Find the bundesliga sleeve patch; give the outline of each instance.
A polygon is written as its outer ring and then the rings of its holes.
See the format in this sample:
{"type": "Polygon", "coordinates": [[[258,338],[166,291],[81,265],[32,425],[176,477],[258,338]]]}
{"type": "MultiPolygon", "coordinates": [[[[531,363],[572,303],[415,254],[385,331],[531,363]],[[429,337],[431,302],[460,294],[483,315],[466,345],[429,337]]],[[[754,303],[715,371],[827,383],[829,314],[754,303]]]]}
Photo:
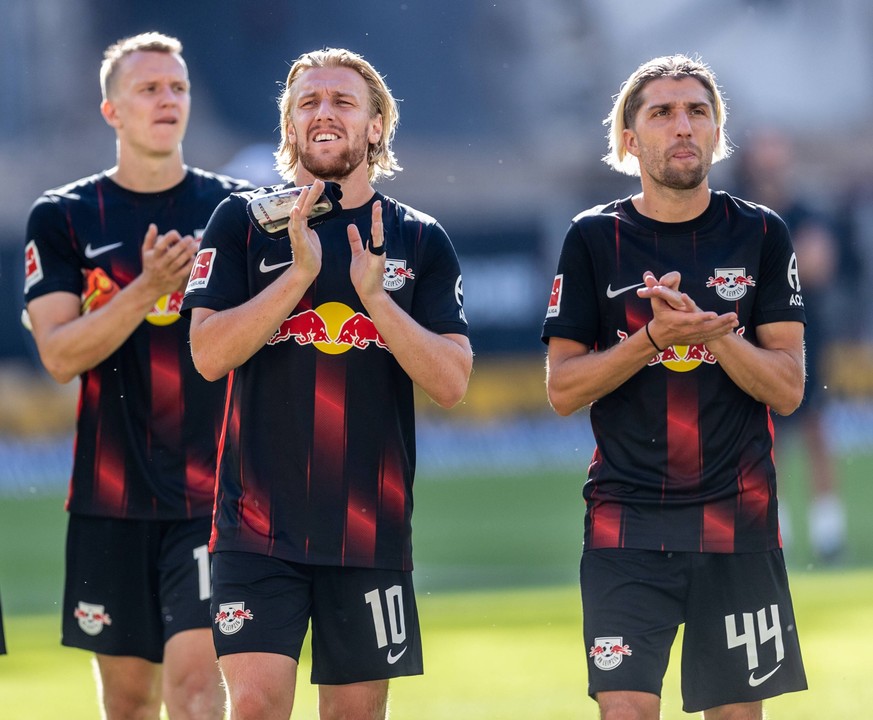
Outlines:
{"type": "Polygon", "coordinates": [[[560,311],[561,298],[562,294],[563,274],[559,274],[555,276],[550,296],[546,317],[555,317],[559,315],[560,311]]]}
{"type": "Polygon", "coordinates": [[[25,293],[34,285],[44,278],[40,256],[35,241],[31,240],[27,244],[25,248],[25,278],[24,289],[25,293]]]}
{"type": "Polygon", "coordinates": [[[204,249],[199,251],[195,259],[189,278],[185,293],[186,294],[194,290],[201,289],[207,287],[212,270],[216,251],[214,248],[204,249]]]}

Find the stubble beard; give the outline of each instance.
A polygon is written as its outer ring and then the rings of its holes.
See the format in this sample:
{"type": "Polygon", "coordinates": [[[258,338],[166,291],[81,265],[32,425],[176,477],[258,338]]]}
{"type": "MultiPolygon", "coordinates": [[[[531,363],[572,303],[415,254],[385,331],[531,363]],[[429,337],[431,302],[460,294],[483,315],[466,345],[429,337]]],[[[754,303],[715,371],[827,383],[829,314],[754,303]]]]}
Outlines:
{"type": "Polygon", "coordinates": [[[337,156],[329,157],[318,157],[313,153],[300,150],[299,157],[300,165],[308,172],[315,177],[323,180],[340,181],[346,178],[360,165],[366,160],[367,150],[366,145],[355,145],[348,148],[337,156]]]}

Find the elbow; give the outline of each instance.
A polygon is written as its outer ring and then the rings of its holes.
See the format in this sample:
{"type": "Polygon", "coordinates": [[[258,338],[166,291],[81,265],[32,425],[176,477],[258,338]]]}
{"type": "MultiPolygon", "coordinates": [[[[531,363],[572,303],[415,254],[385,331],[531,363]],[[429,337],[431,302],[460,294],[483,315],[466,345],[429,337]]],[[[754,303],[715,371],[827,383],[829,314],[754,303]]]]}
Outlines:
{"type": "Polygon", "coordinates": [[[445,409],[450,409],[458,405],[465,397],[468,385],[468,378],[461,381],[444,386],[439,393],[435,393],[432,399],[441,407],[445,409]]]}
{"type": "Polygon", "coordinates": [[[229,373],[228,369],[211,360],[208,353],[195,351],[192,345],[192,351],[191,355],[194,366],[198,373],[208,382],[214,382],[223,378],[229,373]]]}
{"type": "Polygon", "coordinates": [[[802,402],[803,398],[803,392],[798,393],[800,394],[794,393],[790,396],[773,403],[770,406],[773,411],[782,416],[789,416],[798,409],[802,402]]]}
{"type": "Polygon", "coordinates": [[[228,374],[228,370],[205,361],[198,361],[197,357],[192,355],[195,368],[204,379],[209,382],[214,382],[223,378],[228,374]]]}
{"type": "Polygon", "coordinates": [[[79,375],[79,372],[61,359],[42,354],[40,356],[43,366],[51,377],[60,384],[66,384],[70,382],[79,375]]]}
{"type": "Polygon", "coordinates": [[[547,382],[547,393],[548,401],[553,410],[560,416],[566,417],[572,414],[584,406],[568,393],[556,388],[552,382],[547,382]]]}

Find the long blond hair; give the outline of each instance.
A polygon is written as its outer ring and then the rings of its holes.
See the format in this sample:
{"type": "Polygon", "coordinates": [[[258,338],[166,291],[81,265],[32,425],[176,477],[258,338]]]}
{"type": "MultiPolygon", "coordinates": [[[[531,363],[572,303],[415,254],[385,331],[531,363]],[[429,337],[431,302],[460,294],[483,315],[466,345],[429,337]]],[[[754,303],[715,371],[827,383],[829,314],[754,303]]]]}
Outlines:
{"type": "Polygon", "coordinates": [[[382,131],[378,142],[369,144],[367,155],[368,179],[372,182],[382,177],[390,177],[402,169],[397,162],[391,146],[399,119],[397,104],[383,78],[368,61],[358,54],[346,49],[327,48],[302,54],[294,63],[289,72],[283,92],[279,99],[281,130],[281,140],[275,155],[277,172],[287,181],[294,181],[299,159],[296,144],[290,140],[289,128],[291,124],[296,92],[295,85],[304,71],[313,68],[349,68],[357,72],[367,83],[369,94],[369,115],[372,119],[381,114],[382,122],[382,131]]]}
{"type": "Polygon", "coordinates": [[[724,129],[727,113],[727,109],[712,70],[700,59],[679,54],[655,58],[639,66],[623,84],[615,97],[612,109],[604,124],[609,126],[608,139],[609,152],[602,159],[614,170],[630,175],[640,175],[639,164],[635,156],[628,153],[624,141],[624,129],[633,129],[633,122],[642,104],[642,91],[651,80],[667,77],[675,78],[692,77],[699,81],[705,88],[714,112],[714,119],[720,131],[720,137],[713,154],[712,163],[716,162],[729,156],[732,150],[724,129]]]}

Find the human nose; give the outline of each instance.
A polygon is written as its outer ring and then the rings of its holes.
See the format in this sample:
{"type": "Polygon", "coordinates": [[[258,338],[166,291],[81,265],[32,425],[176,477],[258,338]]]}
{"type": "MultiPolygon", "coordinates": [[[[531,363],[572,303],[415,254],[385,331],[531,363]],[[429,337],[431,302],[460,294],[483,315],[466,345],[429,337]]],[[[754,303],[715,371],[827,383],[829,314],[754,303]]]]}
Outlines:
{"type": "Polygon", "coordinates": [[[318,104],[316,118],[320,119],[327,118],[331,118],[333,114],[332,104],[330,98],[324,97],[318,104]]]}
{"type": "Polygon", "coordinates": [[[687,113],[683,112],[676,113],[676,135],[690,135],[692,131],[690,119],[687,113]]]}

